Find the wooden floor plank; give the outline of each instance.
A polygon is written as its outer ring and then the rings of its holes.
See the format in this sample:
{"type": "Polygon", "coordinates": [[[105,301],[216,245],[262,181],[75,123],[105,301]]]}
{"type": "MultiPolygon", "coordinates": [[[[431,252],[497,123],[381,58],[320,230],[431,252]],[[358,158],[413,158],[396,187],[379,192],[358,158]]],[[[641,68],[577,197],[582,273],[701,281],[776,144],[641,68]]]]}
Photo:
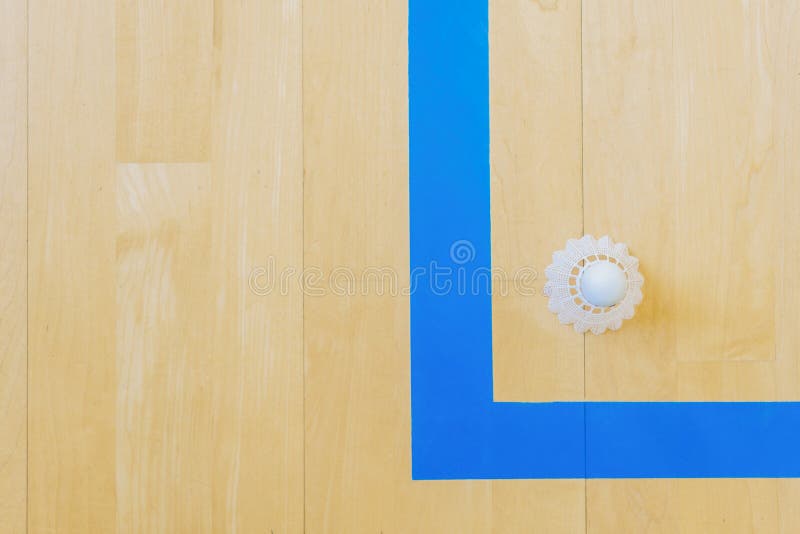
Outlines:
{"type": "Polygon", "coordinates": [[[213,441],[208,439],[213,429],[211,361],[207,335],[213,331],[213,303],[208,264],[200,264],[197,259],[210,256],[211,207],[209,164],[125,164],[117,166],[116,315],[116,454],[117,528],[118,532],[209,532],[211,528],[211,480],[213,441]]]}
{"type": "Polygon", "coordinates": [[[586,338],[586,387],[588,400],[677,400],[678,326],[675,267],[679,253],[674,214],[679,202],[676,176],[679,171],[675,145],[677,108],[672,50],[672,3],[622,1],[605,4],[583,3],[584,150],[584,206],[587,232],[596,236],[608,233],[617,241],[628,243],[632,254],[640,259],[640,270],[645,276],[645,298],[636,311],[636,316],[618,331],[586,338]]]}
{"type": "Polygon", "coordinates": [[[27,3],[21,0],[1,0],[0,6],[5,22],[3,30],[0,34],[0,532],[9,534],[24,531],[26,527],[27,409],[27,184],[27,3]]]}
{"type": "Polygon", "coordinates": [[[214,12],[214,0],[116,0],[116,78],[117,157],[120,162],[187,162],[208,161],[210,153],[210,105],[212,97],[212,83],[214,12]]]}
{"type": "Polygon", "coordinates": [[[296,277],[282,287],[280,273],[301,270],[303,261],[301,3],[296,0],[283,0],[275,2],[217,2],[215,8],[215,75],[212,136],[212,229],[210,258],[216,306],[214,354],[214,466],[213,489],[214,529],[229,532],[303,532],[303,342],[302,293],[296,277]]]}
{"type": "Polygon", "coordinates": [[[115,281],[114,56],[114,11],[111,3],[55,3],[33,0],[29,1],[29,85],[29,325],[29,532],[36,534],[45,532],[76,533],[107,531],[114,528],[116,511],[115,468],[115,281]]]}
{"type": "Polygon", "coordinates": [[[495,401],[573,401],[583,398],[583,339],[570,328],[562,326],[548,309],[542,292],[545,267],[550,264],[553,251],[563,248],[567,239],[580,237],[583,223],[581,196],[581,43],[580,2],[570,0],[549,7],[527,0],[490,3],[490,90],[492,195],[491,204],[492,236],[492,267],[498,274],[493,293],[493,354],[495,401]],[[537,277],[529,283],[520,275],[533,267],[537,277]]]}

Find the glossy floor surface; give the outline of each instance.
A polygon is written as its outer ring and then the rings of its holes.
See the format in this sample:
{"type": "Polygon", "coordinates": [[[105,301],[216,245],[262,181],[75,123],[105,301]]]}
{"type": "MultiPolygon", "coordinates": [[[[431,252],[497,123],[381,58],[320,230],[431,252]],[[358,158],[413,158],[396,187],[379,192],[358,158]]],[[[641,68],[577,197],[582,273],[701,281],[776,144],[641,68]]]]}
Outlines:
{"type": "MultiPolygon", "coordinates": [[[[411,481],[410,461],[409,285],[407,5],[403,0],[0,0],[0,500],[0,533],[291,533],[528,532],[565,533],[791,533],[800,531],[800,480],[588,480],[411,481]]],[[[616,333],[584,337],[557,323],[542,295],[494,294],[494,379],[496,400],[800,400],[800,4],[792,0],[738,2],[731,0],[494,0],[489,3],[493,260],[508,272],[531,265],[542,274],[552,252],[582,233],[609,234],[629,244],[646,278],[645,298],[635,318],[616,333]]]]}

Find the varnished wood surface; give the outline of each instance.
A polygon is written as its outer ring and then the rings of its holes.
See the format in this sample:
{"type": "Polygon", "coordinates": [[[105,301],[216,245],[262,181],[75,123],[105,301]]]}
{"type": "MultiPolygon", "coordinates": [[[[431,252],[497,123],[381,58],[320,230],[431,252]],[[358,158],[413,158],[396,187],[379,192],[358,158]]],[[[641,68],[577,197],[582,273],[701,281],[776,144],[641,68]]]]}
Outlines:
{"type": "Polygon", "coordinates": [[[0,34],[0,526],[1,532],[24,532],[26,519],[27,393],[26,377],[27,367],[26,313],[27,291],[27,211],[26,207],[27,183],[27,16],[25,2],[17,0],[1,0],[0,5],[4,20],[0,34]]]}
{"type": "MultiPolygon", "coordinates": [[[[399,289],[409,284],[407,4],[388,0],[86,1],[1,0],[0,69],[0,533],[436,532],[746,532],[791,533],[800,529],[800,483],[795,480],[584,480],[411,481],[408,298],[399,289]],[[353,291],[343,293],[327,277],[340,268],[356,274],[353,291]]],[[[610,400],[800,400],[800,208],[800,7],[795,2],[494,0],[490,6],[493,259],[506,274],[527,266],[540,272],[532,295],[494,293],[494,387],[497,401],[610,400]],[[548,312],[540,289],[551,252],[583,231],[628,242],[646,278],[645,299],[632,322],[602,337],[576,335],[548,312]]]]}

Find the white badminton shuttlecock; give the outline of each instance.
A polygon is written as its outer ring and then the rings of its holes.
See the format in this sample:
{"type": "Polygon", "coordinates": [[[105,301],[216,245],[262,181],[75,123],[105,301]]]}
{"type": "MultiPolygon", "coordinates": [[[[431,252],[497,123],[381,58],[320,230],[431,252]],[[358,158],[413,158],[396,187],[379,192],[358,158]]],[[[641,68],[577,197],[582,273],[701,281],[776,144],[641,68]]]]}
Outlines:
{"type": "Polygon", "coordinates": [[[553,253],[553,263],[544,270],[548,280],[544,287],[544,294],[549,297],[548,309],[557,315],[562,324],[572,324],[576,332],[582,333],[588,330],[597,335],[601,334],[608,329],[616,330],[621,327],[623,320],[633,318],[635,306],[641,302],[644,278],[638,271],[638,259],[629,255],[626,244],[616,243],[607,235],[597,239],[590,235],[586,235],[579,239],[570,239],[565,249],[553,253]]]}

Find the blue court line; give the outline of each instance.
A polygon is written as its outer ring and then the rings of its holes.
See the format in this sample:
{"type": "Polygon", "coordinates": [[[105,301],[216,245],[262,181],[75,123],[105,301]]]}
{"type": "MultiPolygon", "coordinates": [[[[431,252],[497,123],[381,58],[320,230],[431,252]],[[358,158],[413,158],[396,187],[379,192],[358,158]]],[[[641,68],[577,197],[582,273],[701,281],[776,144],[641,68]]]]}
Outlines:
{"type": "MultiPolygon", "coordinates": [[[[657,402],[598,402],[506,403],[493,401],[491,299],[487,291],[477,295],[454,292],[445,295],[428,285],[420,285],[411,295],[412,475],[414,479],[561,478],[800,477],[800,403],[794,402],[657,402]]],[[[477,269],[491,267],[489,153],[488,0],[409,0],[410,208],[411,270],[428,269],[434,260],[441,268],[465,268],[467,278],[477,269]],[[452,242],[466,239],[474,245],[476,256],[469,264],[455,264],[449,255],[452,242]]]]}

